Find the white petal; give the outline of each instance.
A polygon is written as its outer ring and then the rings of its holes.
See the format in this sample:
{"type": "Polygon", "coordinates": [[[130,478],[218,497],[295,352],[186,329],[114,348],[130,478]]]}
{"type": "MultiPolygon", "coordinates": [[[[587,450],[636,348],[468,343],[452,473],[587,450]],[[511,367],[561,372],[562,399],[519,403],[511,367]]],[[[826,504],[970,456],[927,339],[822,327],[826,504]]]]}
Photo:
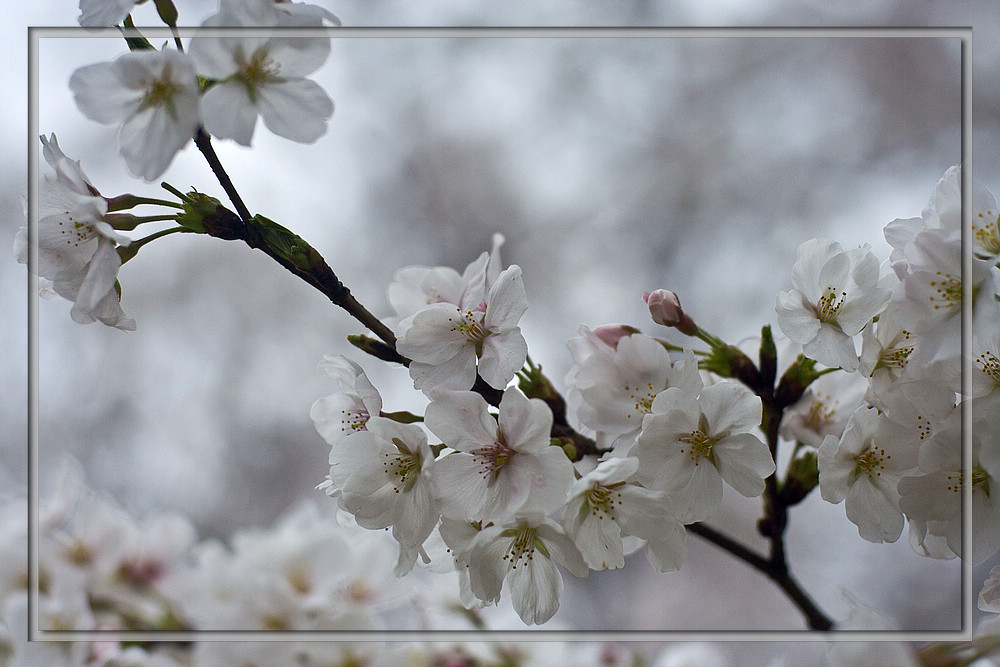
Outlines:
{"type": "Polygon", "coordinates": [[[258,90],[258,108],[267,128],[278,135],[302,143],[313,143],[327,131],[327,121],[333,114],[334,104],[321,87],[313,81],[304,79],[294,79],[276,83],[269,82],[258,90]]]}
{"type": "Polygon", "coordinates": [[[241,145],[249,146],[253,135],[258,113],[257,109],[249,98],[246,87],[239,83],[224,83],[215,86],[203,94],[201,101],[201,111],[205,128],[210,134],[219,138],[231,138],[241,145]]]}
{"type": "Polygon", "coordinates": [[[515,610],[523,622],[529,625],[546,623],[559,608],[559,599],[564,587],[561,576],[553,561],[536,552],[535,557],[512,569],[509,575],[512,602],[515,610]]]}

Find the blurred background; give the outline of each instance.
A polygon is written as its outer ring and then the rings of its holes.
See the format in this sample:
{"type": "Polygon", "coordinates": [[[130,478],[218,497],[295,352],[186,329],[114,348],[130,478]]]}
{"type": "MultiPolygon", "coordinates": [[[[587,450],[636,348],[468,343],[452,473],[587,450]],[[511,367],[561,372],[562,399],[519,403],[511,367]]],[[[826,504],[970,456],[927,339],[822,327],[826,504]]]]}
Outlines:
{"type": "MultiPolygon", "coordinates": [[[[881,229],[894,218],[918,217],[939,178],[961,156],[961,46],[958,39],[864,36],[686,37],[482,37],[468,31],[453,39],[397,36],[334,39],[329,62],[314,76],[338,105],[327,134],[312,146],[293,144],[258,127],[251,150],[216,140],[217,150],[251,210],[280,222],[313,243],[362,303],[379,316],[390,314],[384,291],[397,269],[412,264],[465,267],[502,232],[504,263],[521,265],[531,306],[521,323],[533,357],[560,386],[571,361],[565,345],[582,324],[624,323],[664,336],[649,319],[640,294],[660,287],[673,289],[699,324],[734,344],[775,323],[774,294],[788,288],[797,245],[814,236],[830,237],[846,247],[869,243],[880,259],[889,256],[881,229]]],[[[172,507],[191,516],[204,536],[225,537],[240,527],[268,524],[325,478],[329,450],[308,419],[310,404],[336,388],[317,364],[324,354],[344,353],[365,367],[391,410],[423,408],[404,371],[364,357],[345,341],[361,327],[306,285],[245,245],[201,237],[172,236],[149,245],[121,271],[124,311],[139,323],[136,333],[71,322],[68,301],[39,302],[39,467],[43,495],[61,458],[77,457],[91,482],[137,513],[172,507]]],[[[1000,62],[996,5],[896,0],[839,3],[836,12],[820,1],[719,2],[596,2],[420,3],[317,0],[349,26],[603,25],[608,26],[891,26],[974,25],[974,176],[996,194],[1000,107],[995,71],[1000,62]]],[[[557,620],[581,629],[795,630],[803,627],[799,614],[767,580],[693,535],[682,572],[656,575],[639,553],[623,569],[569,582],[557,620]]],[[[918,557],[907,544],[869,545],[836,507],[814,496],[792,511],[787,546],[792,570],[821,607],[836,619],[846,615],[845,589],[907,630],[951,630],[960,624],[960,565],[918,557]]],[[[133,180],[117,153],[113,129],[87,121],[73,103],[66,81],[77,67],[114,58],[125,50],[121,40],[43,39],[39,69],[39,131],[56,134],[66,155],[78,160],[101,193],[161,196],[159,185],[133,180]]],[[[12,100],[0,132],[10,155],[0,168],[6,247],[24,222],[20,198],[26,178],[26,25],[76,25],[77,9],[69,3],[12,6],[3,31],[14,66],[5,69],[12,100]]],[[[10,350],[4,372],[0,443],[4,488],[24,492],[26,464],[26,270],[11,259],[0,263],[1,342],[10,350]]],[[[162,178],[176,187],[224,195],[198,152],[189,145],[162,178]]],[[[760,503],[734,494],[711,524],[760,549],[754,526],[760,503]]],[[[210,3],[176,0],[182,24],[196,25],[215,10],[210,3]]],[[[741,664],[765,664],[773,645],[740,646],[741,664]]],[[[136,9],[136,24],[156,24],[151,5],[136,9]]],[[[800,643],[785,652],[806,657],[815,647],[800,643]]],[[[974,571],[977,593],[989,562],[974,571]]]]}

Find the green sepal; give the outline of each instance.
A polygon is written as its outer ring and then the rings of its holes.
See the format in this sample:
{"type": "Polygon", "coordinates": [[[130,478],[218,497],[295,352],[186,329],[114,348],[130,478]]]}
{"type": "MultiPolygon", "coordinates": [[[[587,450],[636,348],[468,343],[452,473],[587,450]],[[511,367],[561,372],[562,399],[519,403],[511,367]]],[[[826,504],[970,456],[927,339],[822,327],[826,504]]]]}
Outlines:
{"type": "Polygon", "coordinates": [[[815,369],[816,361],[808,358],[800,354],[792,365],[783,374],[775,391],[775,407],[782,409],[797,402],[802,396],[807,388],[822,373],[815,369]]]}
{"type": "Polygon", "coordinates": [[[765,325],[761,331],[761,343],[758,360],[761,379],[763,386],[770,388],[774,387],[776,377],[777,361],[777,353],[770,325],[765,325]]]}
{"type": "Polygon", "coordinates": [[[131,52],[150,50],[155,50],[155,47],[143,36],[137,30],[130,14],[125,17],[124,23],[124,27],[118,26],[131,52]]]}
{"type": "Polygon", "coordinates": [[[779,493],[782,503],[786,506],[790,506],[800,502],[818,485],[819,477],[816,452],[808,451],[795,459],[790,463],[786,479],[779,493]]]}
{"type": "Polygon", "coordinates": [[[169,27],[176,27],[178,18],[178,12],[172,1],[173,0],[153,0],[161,20],[169,27]]]}
{"type": "Polygon", "coordinates": [[[416,415],[407,411],[398,411],[396,412],[381,412],[379,416],[392,420],[398,423],[407,424],[423,422],[424,418],[420,415],[416,415]]]}
{"type": "Polygon", "coordinates": [[[759,391],[762,385],[761,374],[751,359],[737,347],[732,345],[715,346],[699,363],[699,367],[712,372],[724,378],[732,378],[738,380],[755,392],[759,391]]]}

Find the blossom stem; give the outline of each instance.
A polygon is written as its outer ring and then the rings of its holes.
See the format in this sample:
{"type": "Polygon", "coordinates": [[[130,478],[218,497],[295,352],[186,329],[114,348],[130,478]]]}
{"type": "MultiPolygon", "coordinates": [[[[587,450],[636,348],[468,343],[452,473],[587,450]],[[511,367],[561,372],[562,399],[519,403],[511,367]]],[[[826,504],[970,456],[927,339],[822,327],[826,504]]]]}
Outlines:
{"type": "Polygon", "coordinates": [[[130,194],[126,194],[107,199],[109,212],[113,212],[130,209],[136,206],[145,204],[166,206],[183,210],[183,205],[177,202],[153,198],[142,197],[130,194]]]}
{"type": "Polygon", "coordinates": [[[815,604],[789,573],[783,562],[779,565],[771,558],[766,558],[733,539],[702,523],[686,525],[686,529],[722,548],[764,574],[778,585],[806,618],[810,629],[821,630],[830,630],[833,626],[832,622],[815,604]]]}
{"type": "Polygon", "coordinates": [[[121,257],[123,264],[133,258],[138,252],[141,247],[154,240],[173,233],[193,233],[193,230],[182,227],[174,227],[159,231],[134,241],[129,246],[120,246],[117,251],[121,257]]]}

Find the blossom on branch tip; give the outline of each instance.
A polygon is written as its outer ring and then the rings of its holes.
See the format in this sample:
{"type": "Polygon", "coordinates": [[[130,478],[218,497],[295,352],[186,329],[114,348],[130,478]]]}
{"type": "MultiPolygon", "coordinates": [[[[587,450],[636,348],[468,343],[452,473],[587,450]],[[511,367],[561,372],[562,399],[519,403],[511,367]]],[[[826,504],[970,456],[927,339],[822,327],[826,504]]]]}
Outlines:
{"type": "MultiPolygon", "coordinates": [[[[116,288],[118,271],[123,261],[116,250],[118,245],[128,246],[132,241],[116,231],[104,219],[108,207],[107,202],[90,183],[78,162],[65,157],[54,134],[47,139],[42,137],[44,159],[56,172],[55,177],[46,174],[39,180],[38,241],[38,262],[35,268],[38,275],[52,281],[51,290],[75,303],[70,313],[75,321],[82,324],[100,321],[107,325],[126,330],[135,330],[135,321],[125,317],[120,305],[120,296],[116,288]]],[[[28,263],[27,228],[22,228],[15,237],[14,250],[18,263],[28,263]]]]}
{"type": "Polygon", "coordinates": [[[468,294],[461,305],[446,303],[431,304],[400,323],[401,335],[396,346],[399,353],[413,360],[409,368],[415,388],[429,392],[437,388],[468,390],[474,385],[477,372],[490,387],[502,390],[526,361],[527,346],[518,323],[528,306],[520,267],[513,265],[502,272],[489,288],[484,300],[478,294],[468,294]]]}
{"type": "Polygon", "coordinates": [[[69,84],[78,107],[88,118],[104,124],[119,124],[118,141],[120,150],[131,173],[148,181],[155,180],[167,169],[175,154],[193,138],[199,122],[199,87],[193,63],[186,54],[171,50],[161,51],[140,51],[124,54],[112,62],[95,64],[77,69],[71,77],[69,84]]]}
{"type": "MultiPolygon", "coordinates": [[[[244,146],[250,146],[258,115],[268,129],[278,135],[302,143],[312,143],[326,132],[327,122],[334,112],[334,103],[318,84],[305,78],[324,63],[330,52],[329,38],[288,36],[276,29],[272,35],[195,36],[191,44],[190,53],[201,75],[213,81],[213,85],[205,92],[201,102],[205,128],[213,136],[232,139],[244,146]]],[[[280,10],[273,0],[244,0],[240,2],[223,0],[219,13],[206,20],[203,27],[233,26],[282,28],[301,25],[302,16],[280,10]]]]}
{"type": "Polygon", "coordinates": [[[386,319],[386,324],[393,328],[397,335],[401,335],[398,325],[402,321],[430,305],[437,303],[447,303],[466,309],[479,305],[486,290],[486,285],[495,283],[501,271],[501,262],[499,251],[504,242],[502,234],[493,234],[491,252],[484,252],[474,261],[467,266],[461,275],[454,268],[443,266],[434,267],[412,266],[398,270],[387,289],[387,297],[395,313],[394,317],[386,319]]]}

